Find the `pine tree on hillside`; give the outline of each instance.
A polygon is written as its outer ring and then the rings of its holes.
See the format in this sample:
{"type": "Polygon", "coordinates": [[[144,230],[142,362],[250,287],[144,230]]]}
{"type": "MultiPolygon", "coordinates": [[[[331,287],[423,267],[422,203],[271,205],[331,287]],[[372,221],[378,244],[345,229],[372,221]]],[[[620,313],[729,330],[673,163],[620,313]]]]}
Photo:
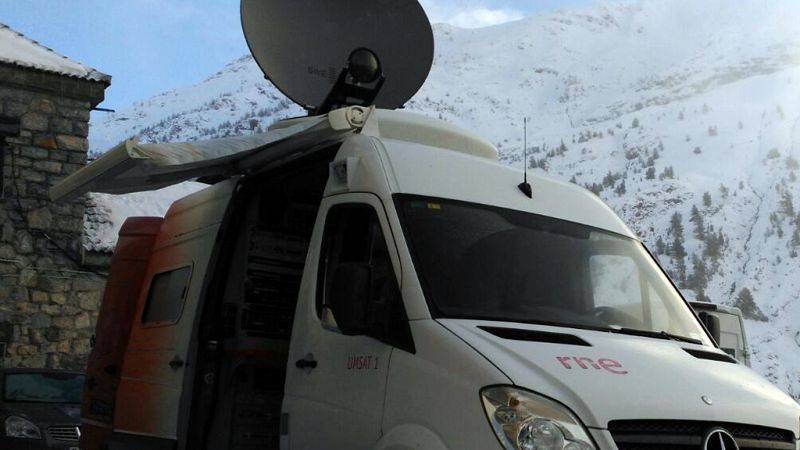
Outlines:
{"type": "Polygon", "coordinates": [[[677,211],[671,217],[670,222],[670,226],[668,231],[678,240],[683,241],[683,237],[684,229],[682,223],[682,217],[677,211]]]}
{"type": "Polygon", "coordinates": [[[794,219],[795,213],[793,202],[793,197],[790,191],[784,191],[782,194],[780,203],[782,212],[788,217],[789,217],[790,221],[794,219]]]}
{"type": "Polygon", "coordinates": [[[598,183],[592,183],[590,184],[588,183],[583,186],[588,190],[599,196],[599,195],[603,190],[604,189],[602,184],[598,183]]]}
{"type": "Polygon", "coordinates": [[[662,255],[666,254],[666,246],[661,236],[660,235],[657,239],[656,244],[656,254],[658,254],[662,255]]]}
{"type": "Polygon", "coordinates": [[[711,232],[706,234],[705,245],[703,255],[708,258],[716,262],[720,257],[725,244],[725,237],[721,230],[716,233],[711,232]]]}
{"type": "Polygon", "coordinates": [[[704,291],[708,284],[708,272],[704,261],[695,254],[693,254],[691,258],[692,264],[692,286],[697,294],[704,292],[704,291]]]}
{"type": "Polygon", "coordinates": [[[792,237],[790,243],[791,247],[795,250],[800,249],[800,213],[794,218],[794,223],[795,227],[792,233],[792,237]]]}
{"type": "Polygon", "coordinates": [[[798,227],[793,231],[792,238],[790,244],[791,249],[790,252],[790,257],[795,258],[798,256],[798,248],[800,248],[800,227],[798,227]]]}
{"type": "Polygon", "coordinates": [[[667,166],[659,176],[660,181],[661,180],[668,179],[674,179],[674,168],[671,166],[667,166]]]}
{"type": "Polygon", "coordinates": [[[614,174],[610,171],[609,171],[607,175],[605,175],[602,181],[603,186],[609,188],[609,187],[613,187],[617,179],[614,174]]]}
{"type": "Polygon", "coordinates": [[[558,146],[557,154],[562,155],[564,155],[568,149],[567,148],[562,138],[559,148],[558,146]]]}
{"type": "Polygon", "coordinates": [[[676,268],[677,274],[677,281],[678,287],[682,289],[686,288],[687,284],[686,267],[685,258],[681,258],[677,260],[676,268]]]}
{"type": "Polygon", "coordinates": [[[679,236],[675,236],[671,248],[671,255],[675,261],[676,272],[675,276],[677,283],[681,288],[686,287],[687,283],[686,274],[686,264],[685,259],[686,255],[686,251],[681,238],[679,236]]]}
{"type": "Polygon", "coordinates": [[[743,288],[739,293],[733,305],[741,310],[744,318],[765,322],[769,320],[768,319],[755,302],[751,292],[748,288],[743,288]]]}
{"type": "Polygon", "coordinates": [[[694,223],[694,235],[697,239],[701,240],[705,240],[705,229],[704,220],[696,206],[693,206],[691,212],[690,218],[690,222],[694,223]]]}
{"type": "Polygon", "coordinates": [[[696,299],[696,301],[701,302],[711,302],[710,298],[705,294],[705,290],[703,289],[695,289],[696,299]]]}
{"type": "Polygon", "coordinates": [[[624,179],[614,190],[615,194],[619,197],[624,196],[626,193],[626,187],[624,179]]]}
{"type": "Polygon", "coordinates": [[[705,192],[703,195],[703,205],[707,208],[709,208],[711,205],[712,201],[709,192],[705,192]]]}

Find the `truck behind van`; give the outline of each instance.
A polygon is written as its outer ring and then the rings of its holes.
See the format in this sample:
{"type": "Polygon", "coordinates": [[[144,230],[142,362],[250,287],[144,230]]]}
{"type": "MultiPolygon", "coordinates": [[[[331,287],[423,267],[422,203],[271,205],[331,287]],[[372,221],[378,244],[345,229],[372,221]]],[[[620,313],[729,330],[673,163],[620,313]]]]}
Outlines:
{"type": "Polygon", "coordinates": [[[704,302],[690,302],[693,307],[702,321],[707,324],[709,317],[714,317],[719,325],[719,336],[718,343],[721,349],[746,366],[750,367],[750,351],[742,313],[739,308],[714,303],[704,302]]]}
{"type": "Polygon", "coordinates": [[[349,449],[729,450],[738,449],[799,450],[800,405],[718,347],[712,335],[639,239],[597,196],[577,186],[541,175],[528,175],[497,162],[497,148],[476,134],[438,120],[396,110],[417,90],[390,81],[407,76],[423,81],[419,66],[393,65],[399,50],[381,45],[389,37],[410,47],[403,55],[433,56],[428,22],[417,2],[355,1],[343,16],[341,5],[319,0],[313,14],[301,16],[292,1],[242,2],[244,28],[257,60],[283,91],[312,111],[311,116],[279,122],[265,134],[203,142],[150,144],[127,140],[50,191],[55,199],[92,191],[121,193],[152,189],[196,178],[210,186],[175,202],[163,218],[130,218],[122,228],[97,326],[97,345],[90,356],[82,413],[81,449],[349,449]],[[327,51],[291,53],[295,58],[273,58],[256,37],[271,23],[275,42],[287,42],[280,33],[319,38],[327,51]],[[346,60],[339,77],[318,77],[306,56],[346,60]],[[270,70],[295,74],[289,83],[270,70]],[[413,25],[415,33],[391,34],[413,25]]]}

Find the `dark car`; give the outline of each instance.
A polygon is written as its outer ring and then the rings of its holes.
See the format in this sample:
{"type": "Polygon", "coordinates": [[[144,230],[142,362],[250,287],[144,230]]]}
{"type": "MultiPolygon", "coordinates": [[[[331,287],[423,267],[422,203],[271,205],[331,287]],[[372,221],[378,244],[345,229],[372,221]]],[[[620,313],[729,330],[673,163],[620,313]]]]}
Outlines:
{"type": "Polygon", "coordinates": [[[0,450],[34,450],[43,449],[78,450],[81,395],[85,377],[81,372],[41,369],[0,369],[0,450]]]}

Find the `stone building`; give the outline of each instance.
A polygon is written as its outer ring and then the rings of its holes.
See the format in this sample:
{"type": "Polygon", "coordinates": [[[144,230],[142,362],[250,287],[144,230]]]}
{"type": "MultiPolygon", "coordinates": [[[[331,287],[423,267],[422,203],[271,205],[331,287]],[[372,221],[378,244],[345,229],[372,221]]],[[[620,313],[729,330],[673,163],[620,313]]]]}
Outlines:
{"type": "Polygon", "coordinates": [[[81,368],[90,349],[90,342],[105,279],[85,266],[82,242],[85,205],[84,198],[55,203],[49,201],[48,188],[86,164],[90,111],[102,101],[111,77],[63,56],[0,23],[0,209],[0,366],[81,368]]]}

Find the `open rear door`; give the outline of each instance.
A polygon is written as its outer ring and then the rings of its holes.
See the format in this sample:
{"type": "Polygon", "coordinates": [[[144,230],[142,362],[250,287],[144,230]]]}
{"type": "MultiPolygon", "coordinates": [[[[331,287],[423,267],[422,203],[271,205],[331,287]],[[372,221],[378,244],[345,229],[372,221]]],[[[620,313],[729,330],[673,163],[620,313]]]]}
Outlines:
{"type": "Polygon", "coordinates": [[[184,396],[192,393],[190,349],[194,335],[195,323],[213,262],[218,234],[229,204],[239,180],[231,178],[175,202],[167,213],[153,248],[134,316],[130,336],[123,360],[121,377],[116,396],[116,407],[114,411],[114,432],[109,449],[174,449],[178,439],[181,406],[184,396]]]}
{"type": "Polygon", "coordinates": [[[96,326],[96,341],[88,360],[86,372],[86,384],[83,394],[81,412],[82,419],[80,448],[84,450],[99,450],[106,446],[112,434],[116,392],[119,384],[123,356],[127,345],[133,319],[144,283],[152,249],[163,220],[158,217],[136,217],[127,219],[121,228],[96,326]]]}

